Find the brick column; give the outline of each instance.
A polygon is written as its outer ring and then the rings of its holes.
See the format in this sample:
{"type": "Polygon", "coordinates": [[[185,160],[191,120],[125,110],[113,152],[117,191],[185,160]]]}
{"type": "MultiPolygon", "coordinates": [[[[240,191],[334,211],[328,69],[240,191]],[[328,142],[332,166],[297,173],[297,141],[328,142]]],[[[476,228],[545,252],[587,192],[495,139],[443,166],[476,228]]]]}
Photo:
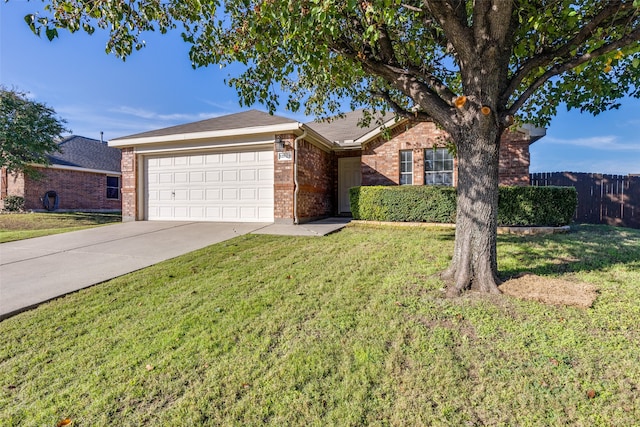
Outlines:
{"type": "Polygon", "coordinates": [[[136,188],[137,178],[137,171],[136,156],[133,147],[122,148],[121,170],[122,174],[122,221],[125,222],[133,221],[137,220],[137,193],[136,188]]]}
{"type": "Polygon", "coordinates": [[[285,152],[291,153],[291,160],[278,160],[278,154],[274,149],[274,222],[281,223],[292,224],[294,219],[293,198],[295,189],[293,172],[294,168],[294,145],[295,135],[291,134],[283,134],[274,136],[279,137],[285,142],[285,152]]]}

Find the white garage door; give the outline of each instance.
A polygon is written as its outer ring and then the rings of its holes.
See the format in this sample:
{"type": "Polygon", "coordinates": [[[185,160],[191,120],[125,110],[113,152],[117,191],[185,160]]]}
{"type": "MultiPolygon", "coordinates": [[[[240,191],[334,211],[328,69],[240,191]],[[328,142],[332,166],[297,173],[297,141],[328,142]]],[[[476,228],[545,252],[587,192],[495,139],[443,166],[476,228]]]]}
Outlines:
{"type": "Polygon", "coordinates": [[[147,218],[150,220],[182,220],[248,222],[272,222],[274,217],[274,169],[273,150],[216,153],[186,154],[146,158],[147,218]]]}

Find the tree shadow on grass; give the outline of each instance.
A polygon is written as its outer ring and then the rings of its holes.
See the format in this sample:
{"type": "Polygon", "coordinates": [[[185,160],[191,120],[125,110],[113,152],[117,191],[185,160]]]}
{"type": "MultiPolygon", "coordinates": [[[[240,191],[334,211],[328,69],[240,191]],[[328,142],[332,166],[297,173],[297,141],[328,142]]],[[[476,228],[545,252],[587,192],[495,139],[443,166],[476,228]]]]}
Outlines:
{"type": "Polygon", "coordinates": [[[585,224],[573,226],[570,233],[541,236],[524,236],[504,235],[498,236],[498,260],[500,268],[500,275],[504,278],[513,277],[523,272],[529,272],[539,275],[549,275],[575,272],[601,270],[617,265],[624,264],[640,271],[640,230],[618,227],[585,224]]]}

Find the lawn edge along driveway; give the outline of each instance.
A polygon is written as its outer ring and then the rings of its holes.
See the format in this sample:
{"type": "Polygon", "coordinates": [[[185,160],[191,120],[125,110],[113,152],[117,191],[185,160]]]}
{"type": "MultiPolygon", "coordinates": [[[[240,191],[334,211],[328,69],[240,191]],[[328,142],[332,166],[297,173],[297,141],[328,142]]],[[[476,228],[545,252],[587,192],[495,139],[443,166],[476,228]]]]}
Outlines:
{"type": "Polygon", "coordinates": [[[0,320],[55,298],[192,251],[258,230],[268,225],[264,223],[237,223],[141,221],[123,223],[48,236],[0,244],[0,320]]]}

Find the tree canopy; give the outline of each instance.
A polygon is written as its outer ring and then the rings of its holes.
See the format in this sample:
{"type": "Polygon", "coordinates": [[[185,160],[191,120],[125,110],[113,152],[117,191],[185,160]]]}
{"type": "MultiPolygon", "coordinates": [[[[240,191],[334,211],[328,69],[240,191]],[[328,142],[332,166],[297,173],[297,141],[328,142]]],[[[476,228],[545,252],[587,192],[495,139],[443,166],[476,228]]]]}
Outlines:
{"type": "Polygon", "coordinates": [[[24,17],[36,34],[43,31],[51,39],[55,38],[59,27],[91,33],[98,27],[110,32],[106,50],[124,58],[144,45],[144,32],[152,30],[167,31],[180,28],[183,39],[191,45],[190,58],[194,67],[240,63],[245,67],[239,75],[230,76],[228,83],[237,89],[242,103],[250,105],[259,100],[272,112],[281,102],[294,111],[301,108],[315,116],[331,115],[342,110],[344,99],[350,100],[352,108],[391,109],[401,116],[436,122],[449,133],[458,158],[458,200],[456,242],[451,266],[442,276],[450,282],[449,294],[455,295],[473,285],[484,292],[498,292],[496,241],[498,178],[498,151],[501,133],[519,119],[546,126],[561,104],[595,114],[616,107],[623,96],[640,97],[640,0],[210,0],[155,0],[111,2],[48,0],[45,14],[24,17]]]}
{"type": "Polygon", "coordinates": [[[25,172],[29,174],[34,174],[31,164],[49,164],[49,155],[60,150],[56,142],[66,130],[64,120],[57,117],[54,110],[42,103],[28,99],[25,93],[0,87],[0,166],[4,167],[13,172],[25,172]]]}
{"type": "Polygon", "coordinates": [[[35,32],[43,31],[51,39],[57,36],[59,27],[93,33],[99,27],[111,33],[105,50],[124,58],[144,46],[144,31],[180,29],[185,41],[191,44],[190,58],[194,67],[241,62],[246,66],[244,73],[229,80],[246,105],[261,100],[272,112],[278,106],[281,89],[288,94],[285,105],[292,110],[304,107],[307,113],[321,115],[338,111],[342,108],[341,100],[351,99],[353,106],[391,107],[403,113],[413,114],[416,106],[441,124],[452,121],[456,117],[455,98],[469,95],[465,89],[475,81],[483,81],[489,70],[475,69],[472,62],[483,52],[499,48],[508,61],[499,76],[501,84],[497,105],[489,105],[506,123],[519,112],[527,121],[547,125],[561,103],[594,113],[619,106],[617,100],[626,95],[639,97],[640,54],[639,0],[547,0],[532,1],[394,0],[225,0],[204,1],[194,0],[104,2],[51,0],[44,15],[33,14],[24,17],[35,32]]]}

